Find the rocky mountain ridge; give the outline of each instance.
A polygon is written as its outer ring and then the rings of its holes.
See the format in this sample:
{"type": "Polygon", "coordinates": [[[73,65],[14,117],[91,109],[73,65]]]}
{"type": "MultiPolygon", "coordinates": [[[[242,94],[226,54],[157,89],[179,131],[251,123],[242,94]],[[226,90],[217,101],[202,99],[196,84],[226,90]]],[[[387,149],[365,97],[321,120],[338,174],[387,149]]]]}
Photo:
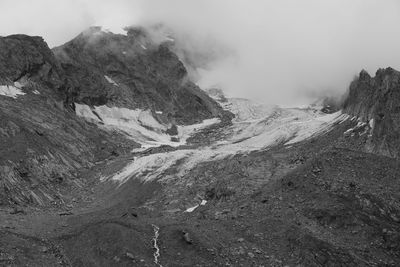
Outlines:
{"type": "Polygon", "coordinates": [[[392,68],[379,69],[376,73],[375,77],[371,77],[365,70],[361,71],[358,77],[351,83],[348,96],[343,107],[344,112],[359,119],[363,124],[359,126],[357,131],[368,133],[364,135],[364,150],[370,152],[392,157],[398,158],[400,154],[400,147],[399,143],[400,133],[400,73],[392,68]],[[362,131],[366,126],[368,131],[362,131]]]}

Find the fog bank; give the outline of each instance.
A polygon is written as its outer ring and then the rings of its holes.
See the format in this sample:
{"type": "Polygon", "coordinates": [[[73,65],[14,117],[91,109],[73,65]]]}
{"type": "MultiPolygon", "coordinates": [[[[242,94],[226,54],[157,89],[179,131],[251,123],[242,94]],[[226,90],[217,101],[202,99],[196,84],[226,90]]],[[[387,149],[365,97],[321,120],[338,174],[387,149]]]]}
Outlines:
{"type": "Polygon", "coordinates": [[[1,0],[0,35],[23,33],[34,35],[42,35],[51,46],[59,45],[72,38],[84,29],[92,25],[102,25],[117,32],[126,25],[149,25],[161,22],[171,29],[176,36],[178,46],[187,53],[185,58],[191,60],[192,76],[201,87],[221,87],[230,96],[245,97],[267,103],[291,105],[301,103],[319,95],[341,93],[347,89],[349,83],[362,68],[373,74],[378,68],[390,66],[400,70],[400,1],[392,0],[379,1],[375,0],[301,0],[254,0],[250,1],[238,0],[133,0],[96,1],[92,0],[61,0],[57,1],[45,0],[30,1],[1,0]]]}

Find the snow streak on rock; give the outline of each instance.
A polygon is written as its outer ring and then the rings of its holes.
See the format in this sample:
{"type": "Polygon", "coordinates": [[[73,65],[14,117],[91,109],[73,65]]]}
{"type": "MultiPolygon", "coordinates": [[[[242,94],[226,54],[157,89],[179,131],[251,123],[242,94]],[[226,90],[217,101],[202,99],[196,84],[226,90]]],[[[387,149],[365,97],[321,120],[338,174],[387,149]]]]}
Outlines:
{"type": "Polygon", "coordinates": [[[154,236],[152,240],[153,242],[153,248],[155,249],[154,256],[154,262],[157,266],[161,267],[163,266],[159,263],[160,251],[160,250],[158,246],[159,228],[159,227],[153,224],[152,225],[154,232],[154,236]]]}
{"type": "Polygon", "coordinates": [[[107,81],[111,84],[116,85],[114,86],[119,86],[114,80],[109,77],[109,76],[106,75],[104,76],[107,81]]]}

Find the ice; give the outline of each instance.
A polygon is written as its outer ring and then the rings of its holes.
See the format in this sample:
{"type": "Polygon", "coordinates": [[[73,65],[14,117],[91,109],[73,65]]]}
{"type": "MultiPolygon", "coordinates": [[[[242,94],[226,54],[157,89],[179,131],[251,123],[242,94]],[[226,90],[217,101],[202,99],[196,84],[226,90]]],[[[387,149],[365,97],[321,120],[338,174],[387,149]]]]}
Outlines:
{"type": "MultiPolygon", "coordinates": [[[[7,85],[0,85],[0,95],[7,96],[5,97],[10,97],[15,99],[20,95],[25,95],[25,93],[19,88],[15,86],[7,85]]],[[[15,84],[19,85],[18,83],[15,84]]]]}
{"type": "Polygon", "coordinates": [[[109,76],[106,75],[104,76],[107,81],[111,84],[116,85],[114,86],[119,86],[114,80],[109,77],[109,76]]]}
{"type": "Polygon", "coordinates": [[[76,114],[79,116],[96,123],[99,123],[99,127],[112,131],[119,131],[136,142],[140,143],[143,147],[133,150],[133,152],[138,152],[143,151],[151,147],[155,147],[165,145],[176,147],[186,144],[186,140],[197,131],[221,121],[217,118],[209,119],[205,120],[201,123],[192,125],[178,125],[177,127],[178,133],[176,137],[179,141],[171,141],[171,136],[165,133],[166,130],[172,126],[170,125],[162,124],[153,117],[151,111],[138,109],[133,110],[125,108],[102,106],[90,107],[86,105],[79,104],[75,104],[76,108],[76,114]]]}
{"type": "Polygon", "coordinates": [[[107,25],[107,23],[104,23],[102,24],[107,26],[102,26],[101,29],[102,32],[107,33],[118,34],[127,36],[127,33],[125,29],[124,28],[113,25],[114,24],[107,25]]]}
{"type": "Polygon", "coordinates": [[[134,177],[138,178],[146,182],[156,179],[172,166],[179,160],[184,158],[190,155],[193,152],[189,150],[179,150],[168,153],[158,153],[136,158],[129,164],[120,172],[112,176],[112,180],[116,180],[122,183],[126,182],[129,178],[134,177]]]}
{"type": "Polygon", "coordinates": [[[272,113],[276,107],[276,106],[262,104],[251,101],[246,99],[236,98],[232,98],[225,102],[220,102],[226,110],[228,110],[233,113],[235,117],[234,121],[238,122],[245,121],[260,119],[265,117],[272,113]]]}
{"type": "Polygon", "coordinates": [[[126,166],[121,173],[120,173],[109,178],[124,184],[129,178],[134,177],[146,182],[154,180],[167,181],[173,177],[164,174],[172,166],[178,167],[174,177],[183,177],[188,172],[200,163],[214,160],[218,160],[239,153],[246,153],[257,150],[264,149],[280,144],[293,144],[307,139],[313,136],[329,131],[334,124],[346,119],[346,115],[341,114],[340,112],[328,115],[324,114],[320,114],[319,116],[296,110],[279,110],[279,112],[256,122],[248,123],[237,123],[232,126],[233,135],[225,140],[217,143],[209,147],[202,147],[195,149],[186,149],[163,153],[152,154],[138,158],[126,166]],[[175,165],[179,163],[179,167],[175,165]]]}

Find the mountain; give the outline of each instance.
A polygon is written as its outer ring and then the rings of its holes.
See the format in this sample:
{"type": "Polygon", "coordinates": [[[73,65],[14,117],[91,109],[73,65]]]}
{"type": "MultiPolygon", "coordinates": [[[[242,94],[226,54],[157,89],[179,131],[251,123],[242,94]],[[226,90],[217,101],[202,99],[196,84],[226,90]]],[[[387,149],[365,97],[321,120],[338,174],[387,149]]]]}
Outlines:
{"type": "Polygon", "coordinates": [[[14,35],[0,38],[0,118],[0,157],[1,195],[0,200],[1,204],[26,203],[44,204],[59,199],[61,190],[68,186],[76,187],[80,184],[77,175],[79,169],[92,166],[94,162],[128,150],[127,147],[138,145],[131,141],[121,144],[124,139],[121,135],[100,131],[94,126],[76,117],[72,109],[65,100],[69,87],[59,63],[42,38],[19,35],[14,35]]]}
{"type": "Polygon", "coordinates": [[[349,95],[344,105],[344,111],[349,114],[357,117],[360,121],[364,123],[362,128],[369,127],[368,134],[364,136],[364,150],[370,152],[392,157],[399,158],[400,148],[398,140],[400,136],[399,119],[400,113],[400,72],[390,68],[378,70],[373,78],[364,70],[360,73],[359,77],[351,83],[350,88],[349,95]]]}
{"type": "MultiPolygon", "coordinates": [[[[177,57],[163,44],[156,45],[147,41],[148,50],[143,49],[139,43],[146,41],[141,37],[136,37],[131,29],[126,36],[104,32],[99,28],[91,28],[63,46],[50,50],[42,38],[22,35],[14,35],[0,38],[0,144],[1,204],[32,203],[45,205],[60,198],[60,190],[67,190],[71,187],[83,188],[85,183],[78,177],[81,170],[89,168],[99,161],[125,153],[140,146],[140,139],[136,136],[127,138],[127,134],[119,129],[107,131],[77,116],[77,106],[87,108],[92,116],[102,114],[90,110],[102,105],[105,110],[119,107],[136,114],[133,119],[143,124],[140,129],[147,130],[153,125],[161,125],[159,135],[169,139],[168,127],[197,123],[206,119],[217,118],[229,121],[231,116],[194,84],[186,79],[186,70],[177,57]]],[[[104,117],[98,124],[104,124],[104,117]]]]}
{"type": "Polygon", "coordinates": [[[160,43],[155,43],[143,28],[129,28],[126,35],[116,34],[105,31],[100,27],[92,27],[69,42],[59,47],[52,49],[62,68],[73,83],[75,90],[72,95],[73,101],[90,105],[108,105],[133,109],[151,110],[163,112],[161,116],[153,111],[153,116],[163,121],[171,121],[177,124],[194,124],[213,117],[230,117],[196,85],[187,79],[187,72],[181,61],[168,47],[171,40],[167,37],[160,43]]]}
{"type": "Polygon", "coordinates": [[[342,107],[337,100],[329,99],[303,107],[285,108],[227,96],[218,87],[203,91],[188,78],[187,70],[172,47],[174,39],[169,35],[155,37],[143,27],[129,27],[126,34],[115,34],[98,27],[92,27],[60,47],[50,49],[40,37],[17,35],[0,37],[0,265],[11,266],[320,266],[398,266],[400,262],[400,170],[398,162],[398,102],[399,72],[390,68],[378,70],[374,79],[364,70],[351,84],[342,107]]]}

